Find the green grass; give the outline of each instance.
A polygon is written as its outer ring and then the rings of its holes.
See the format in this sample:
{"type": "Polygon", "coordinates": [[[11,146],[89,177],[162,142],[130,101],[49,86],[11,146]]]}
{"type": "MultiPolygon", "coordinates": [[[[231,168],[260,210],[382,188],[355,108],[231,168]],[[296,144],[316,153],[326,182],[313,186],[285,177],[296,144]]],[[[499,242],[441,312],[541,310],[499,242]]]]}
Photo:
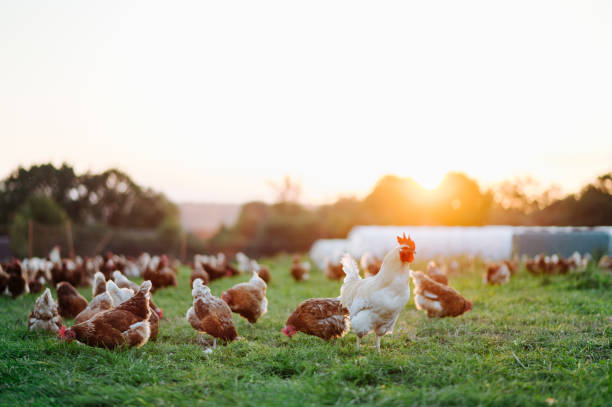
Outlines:
{"type": "MultiPolygon", "coordinates": [[[[54,336],[27,332],[26,321],[36,296],[30,295],[14,300],[7,297],[0,298],[0,406],[139,405],[276,405],[280,406],[355,405],[468,405],[547,406],[548,397],[556,400],[555,406],[612,406],[612,384],[610,363],[612,327],[612,282],[609,274],[592,270],[581,276],[534,277],[522,271],[503,287],[487,287],[481,283],[482,265],[464,275],[451,278],[451,284],[474,302],[474,309],[460,318],[432,320],[415,310],[412,300],[401,315],[394,333],[383,338],[382,354],[376,354],[374,336],[367,337],[360,353],[355,350],[355,336],[351,333],[334,345],[299,333],[291,341],[279,332],[286,319],[300,301],[312,297],[335,296],[339,294],[340,282],[329,282],[318,272],[311,273],[311,280],[300,284],[293,282],[289,275],[290,258],[281,257],[267,262],[272,268],[272,282],[268,288],[269,312],[253,327],[236,315],[234,320],[241,339],[206,355],[197,344],[197,334],[183,318],[192,301],[188,284],[189,271],[183,268],[179,274],[180,286],[155,293],[155,300],[164,310],[159,339],[138,350],[108,350],[58,342],[54,336]]],[[[214,295],[248,277],[242,276],[214,282],[211,286],[214,295]]],[[[81,290],[89,298],[89,288],[81,290]]]]}

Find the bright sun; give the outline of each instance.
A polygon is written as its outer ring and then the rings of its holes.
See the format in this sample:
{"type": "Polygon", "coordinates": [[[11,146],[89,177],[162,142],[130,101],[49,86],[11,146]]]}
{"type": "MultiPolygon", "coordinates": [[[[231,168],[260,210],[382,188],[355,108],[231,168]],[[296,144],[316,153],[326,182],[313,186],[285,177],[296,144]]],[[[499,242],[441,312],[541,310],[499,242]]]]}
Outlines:
{"type": "Polygon", "coordinates": [[[411,175],[414,180],[427,190],[433,190],[438,187],[442,180],[445,175],[435,172],[431,171],[429,172],[423,172],[425,173],[411,175]]]}

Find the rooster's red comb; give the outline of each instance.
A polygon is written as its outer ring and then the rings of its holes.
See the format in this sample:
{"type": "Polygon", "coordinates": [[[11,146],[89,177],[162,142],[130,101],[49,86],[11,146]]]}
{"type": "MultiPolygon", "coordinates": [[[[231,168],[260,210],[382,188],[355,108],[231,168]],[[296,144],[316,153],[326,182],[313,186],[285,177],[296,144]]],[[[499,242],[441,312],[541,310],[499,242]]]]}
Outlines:
{"type": "Polygon", "coordinates": [[[406,234],[404,233],[403,232],[403,236],[397,236],[397,240],[400,245],[407,245],[410,249],[415,250],[415,244],[413,240],[410,237],[406,237],[406,234]]]}

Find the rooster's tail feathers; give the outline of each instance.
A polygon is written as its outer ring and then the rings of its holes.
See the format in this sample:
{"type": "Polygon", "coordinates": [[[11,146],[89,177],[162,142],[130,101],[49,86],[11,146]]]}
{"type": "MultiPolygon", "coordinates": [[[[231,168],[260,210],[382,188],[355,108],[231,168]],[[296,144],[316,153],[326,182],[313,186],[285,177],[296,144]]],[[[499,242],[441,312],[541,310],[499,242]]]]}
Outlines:
{"type": "Polygon", "coordinates": [[[341,260],[341,264],[343,265],[343,270],[346,276],[345,277],[344,282],[362,279],[359,274],[359,269],[354,259],[347,253],[341,260]]]}

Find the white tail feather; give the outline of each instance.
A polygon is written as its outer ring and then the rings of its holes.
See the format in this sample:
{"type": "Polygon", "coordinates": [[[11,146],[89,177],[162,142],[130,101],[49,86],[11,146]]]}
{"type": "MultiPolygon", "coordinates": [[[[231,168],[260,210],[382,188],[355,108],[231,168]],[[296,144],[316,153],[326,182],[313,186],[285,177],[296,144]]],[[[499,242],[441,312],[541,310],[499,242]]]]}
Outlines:
{"type": "Polygon", "coordinates": [[[359,274],[359,269],[354,259],[348,254],[347,254],[342,258],[341,262],[343,266],[343,269],[346,275],[344,281],[345,283],[351,281],[362,279],[359,274]]]}

